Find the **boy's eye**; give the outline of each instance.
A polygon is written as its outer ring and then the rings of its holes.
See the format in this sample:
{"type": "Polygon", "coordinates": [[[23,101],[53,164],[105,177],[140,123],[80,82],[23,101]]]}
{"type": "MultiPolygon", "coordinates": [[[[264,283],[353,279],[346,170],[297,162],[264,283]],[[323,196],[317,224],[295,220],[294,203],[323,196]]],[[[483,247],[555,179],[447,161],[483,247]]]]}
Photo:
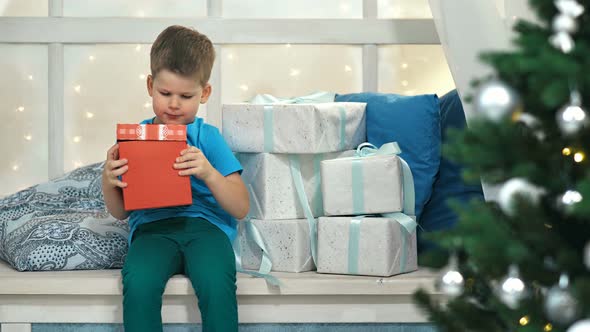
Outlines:
{"type": "Polygon", "coordinates": [[[162,92],[161,90],[160,94],[164,96],[168,96],[171,94],[168,92],[162,92]]]}
{"type": "Polygon", "coordinates": [[[193,97],[194,96],[188,95],[182,95],[182,98],[187,99],[189,99],[193,97]]]}

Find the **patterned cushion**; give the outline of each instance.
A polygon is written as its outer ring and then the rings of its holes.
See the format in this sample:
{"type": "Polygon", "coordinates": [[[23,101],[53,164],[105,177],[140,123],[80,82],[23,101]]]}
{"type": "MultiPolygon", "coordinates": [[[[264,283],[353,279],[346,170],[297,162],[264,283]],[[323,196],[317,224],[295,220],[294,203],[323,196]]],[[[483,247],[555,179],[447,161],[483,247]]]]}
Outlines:
{"type": "Polygon", "coordinates": [[[128,249],[127,239],[129,230],[126,222],[117,220],[110,216],[105,207],[101,187],[102,162],[77,169],[57,179],[28,188],[0,200],[0,258],[6,261],[19,271],[62,270],[121,268],[128,249]]]}

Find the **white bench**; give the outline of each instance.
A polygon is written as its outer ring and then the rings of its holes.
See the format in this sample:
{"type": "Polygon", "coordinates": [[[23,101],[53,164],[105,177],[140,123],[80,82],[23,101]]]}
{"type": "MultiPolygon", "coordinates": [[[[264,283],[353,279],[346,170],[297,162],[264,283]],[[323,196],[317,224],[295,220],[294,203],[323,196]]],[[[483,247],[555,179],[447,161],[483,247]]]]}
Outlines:
{"type": "MultiPolygon", "coordinates": [[[[237,289],[239,308],[239,322],[244,323],[307,323],[426,322],[426,316],[413,304],[412,293],[421,287],[438,297],[443,296],[433,288],[434,273],[422,269],[411,273],[386,278],[319,274],[314,272],[296,273],[272,272],[283,284],[280,288],[267,284],[264,279],[238,273],[237,289]]],[[[122,323],[122,290],[120,270],[73,271],[51,272],[18,272],[0,260],[0,322],[2,332],[31,332],[31,323],[122,323]]],[[[189,280],[183,276],[173,276],[166,286],[162,314],[164,323],[191,323],[200,322],[195,296],[189,280]]]]}

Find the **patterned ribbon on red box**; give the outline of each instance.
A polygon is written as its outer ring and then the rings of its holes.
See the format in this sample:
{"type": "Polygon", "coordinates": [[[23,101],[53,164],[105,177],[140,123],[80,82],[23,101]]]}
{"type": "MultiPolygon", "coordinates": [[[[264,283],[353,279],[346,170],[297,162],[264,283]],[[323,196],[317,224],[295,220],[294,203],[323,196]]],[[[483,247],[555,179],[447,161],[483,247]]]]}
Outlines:
{"type": "Polygon", "coordinates": [[[144,124],[117,124],[117,140],[154,140],[163,141],[161,140],[170,141],[186,141],[186,125],[144,124]]]}

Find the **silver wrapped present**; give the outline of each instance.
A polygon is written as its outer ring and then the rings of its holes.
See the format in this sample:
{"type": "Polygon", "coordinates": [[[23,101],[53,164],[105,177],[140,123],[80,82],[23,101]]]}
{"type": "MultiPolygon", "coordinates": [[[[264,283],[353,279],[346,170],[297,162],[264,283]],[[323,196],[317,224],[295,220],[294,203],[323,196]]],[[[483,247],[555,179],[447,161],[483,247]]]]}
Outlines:
{"type": "Polygon", "coordinates": [[[278,104],[258,105],[241,103],[237,104],[223,104],[222,109],[222,129],[223,136],[231,149],[236,152],[259,152],[298,154],[310,154],[341,151],[353,149],[366,140],[365,109],[366,103],[333,103],[301,104],[278,104]]]}
{"type": "Polygon", "coordinates": [[[402,211],[403,206],[402,173],[401,160],[395,155],[375,155],[377,156],[340,158],[321,161],[322,194],[325,216],[352,215],[385,213],[402,211]]]}
{"type": "Polygon", "coordinates": [[[401,213],[396,213],[391,217],[387,218],[367,217],[321,217],[318,221],[318,245],[317,272],[324,273],[380,276],[384,277],[417,270],[417,253],[415,225],[414,217],[409,217],[401,213]]]}

